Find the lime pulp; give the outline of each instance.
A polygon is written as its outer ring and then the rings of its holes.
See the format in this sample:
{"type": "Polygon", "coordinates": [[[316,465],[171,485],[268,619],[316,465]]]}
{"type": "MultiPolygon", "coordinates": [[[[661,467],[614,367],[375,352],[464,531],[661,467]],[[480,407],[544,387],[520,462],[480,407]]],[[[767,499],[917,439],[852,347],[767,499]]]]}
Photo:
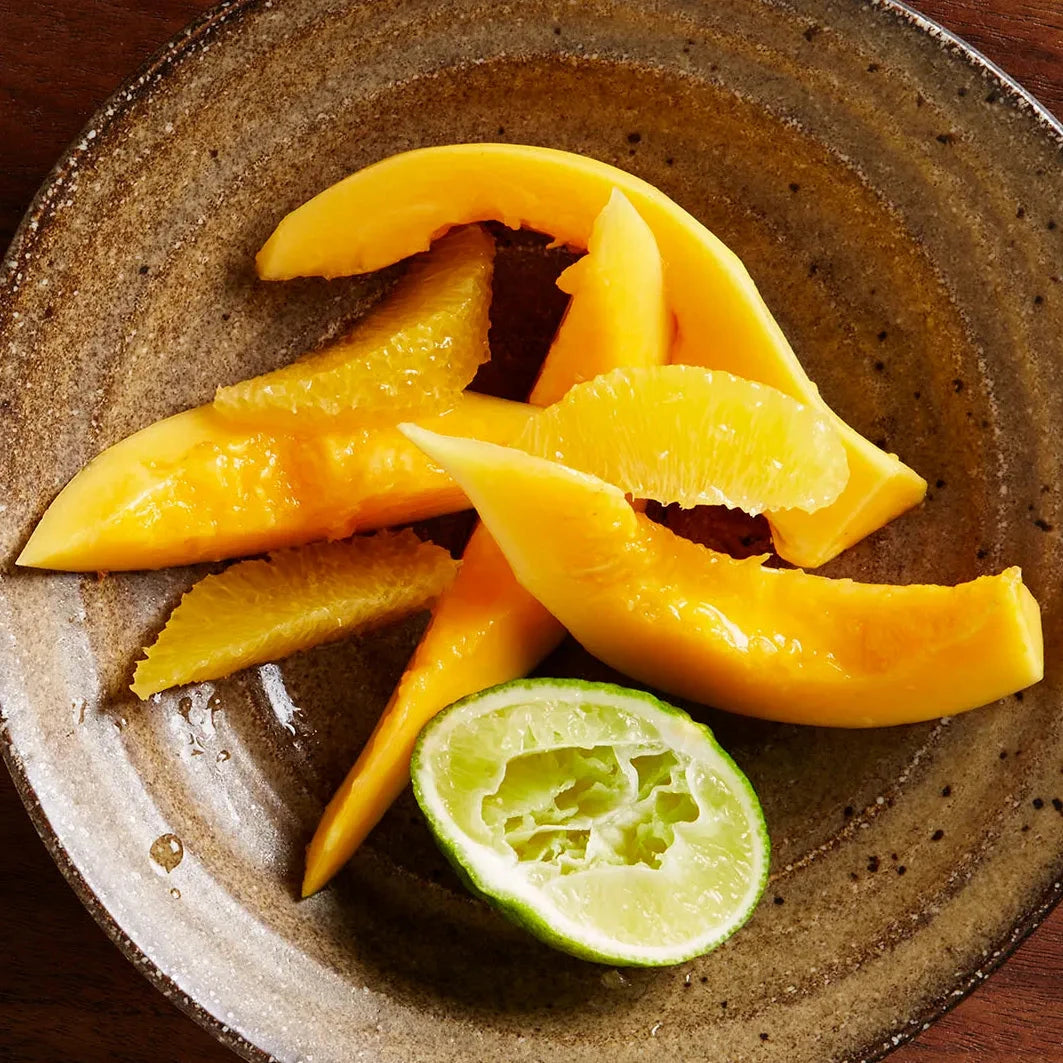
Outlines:
{"type": "Polygon", "coordinates": [[[638,690],[574,680],[543,679],[509,682],[464,699],[435,717],[420,734],[411,765],[414,792],[439,846],[473,890],[545,942],[581,958],[617,965],[654,966],[678,963],[714,949],[743,924],[755,908],[767,879],[769,844],[762,810],[749,782],[707,729],[678,709],[638,690]]]}

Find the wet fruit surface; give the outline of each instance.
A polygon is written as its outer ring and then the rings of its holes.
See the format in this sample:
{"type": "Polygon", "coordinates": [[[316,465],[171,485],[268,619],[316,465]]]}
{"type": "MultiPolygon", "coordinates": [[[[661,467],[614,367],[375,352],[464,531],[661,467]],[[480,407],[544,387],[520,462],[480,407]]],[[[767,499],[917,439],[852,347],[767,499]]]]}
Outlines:
{"type": "Polygon", "coordinates": [[[273,425],[281,418],[291,418],[290,427],[302,430],[315,419],[376,414],[390,421],[439,412],[451,408],[489,354],[488,337],[494,250],[492,239],[480,226],[469,226],[438,241],[426,253],[413,259],[393,290],[342,339],[273,372],[217,391],[215,406],[226,415],[273,425]]]}
{"type": "Polygon", "coordinates": [[[208,576],[187,593],[137,667],[132,688],[141,699],[172,686],[223,677],[251,665],[272,662],[313,646],[398,621],[430,604],[453,579],[457,568],[447,551],[418,539],[410,530],[289,549],[272,555],[269,559],[240,562],[217,575],[208,576]]]}
{"type": "Polygon", "coordinates": [[[447,438],[408,428],[406,432],[459,480],[521,582],[597,658],[654,687],[716,707],[773,720],[826,726],[867,727],[923,721],[981,706],[1039,681],[1044,669],[1040,613],[1017,568],[954,587],[862,584],[763,566],[756,557],[738,561],[686,540],[631,510],[619,488],[559,465],[493,444],[447,438]],[[548,500],[556,515],[555,533],[546,540],[536,535],[531,515],[548,500]]]}

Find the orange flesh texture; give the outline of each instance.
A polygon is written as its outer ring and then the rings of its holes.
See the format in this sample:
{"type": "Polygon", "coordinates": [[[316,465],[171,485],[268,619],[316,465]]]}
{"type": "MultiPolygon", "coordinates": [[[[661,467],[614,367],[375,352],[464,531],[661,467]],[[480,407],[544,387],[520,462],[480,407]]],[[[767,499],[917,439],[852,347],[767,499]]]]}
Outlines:
{"type": "Polygon", "coordinates": [[[246,560],[199,581],[183,597],[154,643],[137,666],[131,690],[142,699],[169,687],[227,676],[242,668],[287,657],[296,652],[398,620],[428,606],[452,582],[458,566],[445,549],[420,540],[411,529],[276,551],[266,560],[246,560]]]}
{"type": "Polygon", "coordinates": [[[565,397],[532,421],[514,445],[521,450],[600,477],[632,496],[690,508],[700,505],[723,505],[755,515],[767,508],[799,508],[810,511],[833,503],[849,480],[845,451],[829,419],[818,408],[802,404],[774,388],[721,371],[676,364],[655,367],[619,368],[573,387],[565,397]]]}
{"type": "MultiPolygon", "coordinates": [[[[315,275],[332,277],[373,271],[422,250],[453,225],[492,219],[550,234],[555,240],[581,249],[588,246],[594,221],[615,187],[624,193],[653,232],[664,264],[666,294],[679,331],[671,360],[724,370],[777,387],[795,399],[827,409],[736,255],[687,212],[643,180],[596,160],[547,148],[499,144],[466,144],[421,149],[388,158],[335,184],[284,218],[256,258],[261,277],[276,280],[315,275]]],[[[895,457],[873,446],[831,413],[846,448],[850,473],[849,484],[837,502],[812,514],[785,512],[769,515],[780,555],[805,568],[821,564],[923,499],[927,483],[895,457]]]]}
{"type": "MultiPolygon", "coordinates": [[[[468,508],[462,490],[392,425],[339,421],[302,435],[273,432],[232,421],[208,405],[161,420],[105,450],[78,473],[48,508],[19,558],[19,565],[75,571],[149,569],[248,555],[319,539],[343,538],[355,532],[415,521],[468,508]]],[[[516,438],[536,411],[527,405],[466,392],[453,409],[424,421],[438,430],[508,442],[516,438]]]]}
{"type": "Polygon", "coordinates": [[[629,509],[620,490],[595,478],[503,446],[443,437],[407,427],[406,431],[461,483],[519,579],[593,655],[636,679],[674,694],[742,714],[779,721],[823,726],[868,727],[924,721],[984,705],[1038,681],[1044,676],[1040,612],[1016,567],[954,587],[873,585],[819,577],[796,570],[766,569],[757,557],[739,561],[678,537],[629,509]],[[537,534],[544,511],[552,513],[552,535],[537,534]]]}
{"type": "MultiPolygon", "coordinates": [[[[436,603],[429,626],[365,748],[327,808],[308,848],[303,896],[317,892],[341,868],[409,782],[409,760],[419,731],[436,713],[463,696],[527,674],[560,643],[565,630],[517,581],[485,528],[477,526],[466,548],[458,578],[436,603]]],[[[574,265],[583,268],[575,284],[566,270],[573,297],[530,398],[537,407],[559,401],[575,383],[621,365],[659,365],[666,361],[672,324],[664,301],[661,259],[651,232],[624,196],[614,192],[594,227],[588,255],[574,265]]]]}
{"type": "Polygon", "coordinates": [[[214,404],[228,415],[277,424],[279,418],[292,418],[292,427],[304,431],[307,419],[373,413],[395,421],[425,416],[451,408],[490,354],[488,340],[491,288],[495,247],[492,237],[477,225],[451,232],[425,254],[414,259],[389,294],[358,321],[347,336],[274,371],[218,390],[214,404]]]}

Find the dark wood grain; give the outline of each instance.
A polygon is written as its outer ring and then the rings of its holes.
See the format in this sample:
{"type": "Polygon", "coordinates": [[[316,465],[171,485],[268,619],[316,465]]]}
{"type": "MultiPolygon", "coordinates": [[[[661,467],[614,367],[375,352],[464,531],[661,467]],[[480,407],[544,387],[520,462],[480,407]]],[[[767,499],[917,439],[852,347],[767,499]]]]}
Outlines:
{"type": "MultiPolygon", "coordinates": [[[[4,853],[0,890],[0,1054],[3,1063],[146,1063],[225,1063],[234,1058],[154,991],[107,940],[69,890],[33,830],[6,775],[0,782],[0,852],[4,853]]],[[[0,245],[5,247],[35,190],[58,155],[103,100],[165,40],[209,5],[197,0],[0,0],[0,245]]],[[[1063,912],[1061,907],[984,986],[917,1039],[891,1056],[889,1063],[1048,1063],[1063,1058],[1063,912]]],[[[1058,0],[918,0],[916,6],[970,41],[1059,113],[1063,115],[1063,4],[1058,0]]]]}
{"type": "Polygon", "coordinates": [[[1058,115],[1063,115],[1063,4],[1058,0],[914,0],[910,5],[936,20],[969,42],[1021,83],[1058,115]]]}

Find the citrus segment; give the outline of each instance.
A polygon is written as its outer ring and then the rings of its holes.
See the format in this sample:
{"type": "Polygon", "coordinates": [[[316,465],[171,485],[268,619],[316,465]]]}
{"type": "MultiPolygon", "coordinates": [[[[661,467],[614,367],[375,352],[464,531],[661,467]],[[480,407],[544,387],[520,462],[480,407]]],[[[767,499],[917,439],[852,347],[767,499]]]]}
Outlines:
{"type": "Polygon", "coordinates": [[[685,506],[724,505],[756,515],[766,508],[816,510],[836,500],[848,478],[845,452],[830,421],[819,411],[802,405],[776,389],[723,372],[678,365],[642,369],[619,369],[577,386],[529,425],[516,444],[520,449],[596,475],[633,496],[685,506]]]}
{"type": "Polygon", "coordinates": [[[277,659],[406,616],[429,605],[453,578],[458,566],[445,549],[423,542],[409,530],[396,534],[382,531],[370,537],[300,547],[272,554],[269,559],[240,562],[195,584],[176,607],[154,644],[145,650],[146,658],[138,663],[131,688],[141,699],[173,686],[226,676],[239,669],[277,659]]]}
{"type": "Polygon", "coordinates": [[[477,892],[545,942],[579,957],[609,964],[651,966],[674,964],[709,951],[738,929],[753,911],[767,881],[769,846],[763,815],[750,784],[704,726],[648,694],[611,685],[546,679],[508,683],[463,700],[428,723],[417,744],[411,768],[415,794],[442,851],[477,892]]]}
{"type": "MultiPolygon", "coordinates": [[[[340,181],[285,217],[256,257],[259,273],[265,280],[317,275],[330,277],[368,272],[386,266],[428,246],[432,238],[454,225],[491,219],[548,233],[562,243],[586,249],[594,221],[614,189],[622,191],[653,232],[663,260],[666,293],[679,330],[672,360],[723,370],[776,387],[799,401],[830,412],[803,369],[738,257],[692,216],[648,183],[603,162],[548,148],[506,144],[461,144],[421,149],[390,157],[340,181]]],[[[778,551],[792,563],[814,568],[922,500],[927,483],[893,455],[885,454],[838,419],[835,423],[847,452],[851,480],[837,502],[810,515],[792,511],[771,515],[778,551]]]]}
{"type": "Polygon", "coordinates": [[[248,417],[299,415],[301,424],[309,416],[333,416],[355,411],[360,414],[383,413],[389,420],[441,411],[453,405],[460,392],[471,382],[479,366],[489,358],[488,336],[494,244],[489,234],[475,225],[444,236],[424,255],[414,259],[391,293],[343,339],[275,371],[217,391],[214,403],[226,414],[248,417]]]}
{"type": "Polygon", "coordinates": [[[663,297],[663,266],[652,232],[623,193],[615,188],[592,227],[586,254],[561,274],[557,286],[573,297],[536,384],[536,398],[541,406],[560,400],[574,383],[589,380],[618,366],[659,366],[667,360],[671,337],[671,316],[663,297]]]}
{"type": "Polygon", "coordinates": [[[683,539],[631,510],[619,489],[588,475],[519,451],[488,443],[443,437],[408,425],[403,429],[462,485],[520,581],[595,656],[628,675],[666,691],[740,713],[781,721],[829,726],[864,727],[914,722],[965,711],[1036,683],[1044,675],[1040,610],[1015,568],[953,587],[870,585],[763,567],[760,557],[739,561],[683,539]],[[539,534],[543,513],[550,513],[551,535],[539,534]]]}
{"type": "MultiPolygon", "coordinates": [[[[515,579],[506,561],[486,530],[478,526],[467,545],[458,577],[436,603],[430,624],[363,752],[326,809],[308,848],[303,895],[315,893],[343,866],[408,782],[410,757],[417,734],[426,721],[451,702],[489,686],[525,675],[561,641],[565,630],[515,579]]],[[[621,194],[612,197],[596,223],[587,262],[587,281],[578,285],[531,396],[532,404],[546,405],[559,399],[579,379],[633,360],[640,365],[665,360],[667,319],[660,259],[651,231],[621,194]]]]}
{"type": "MultiPolygon", "coordinates": [[[[78,473],[50,505],[18,559],[19,565],[79,571],[155,568],[249,555],[296,544],[420,520],[467,508],[465,497],[451,479],[392,426],[340,422],[298,434],[272,431],[259,424],[234,422],[207,405],[160,421],[105,450],[78,473]]],[[[422,422],[436,429],[509,443],[538,412],[531,406],[469,393],[462,394],[454,408],[422,422]]]]}

